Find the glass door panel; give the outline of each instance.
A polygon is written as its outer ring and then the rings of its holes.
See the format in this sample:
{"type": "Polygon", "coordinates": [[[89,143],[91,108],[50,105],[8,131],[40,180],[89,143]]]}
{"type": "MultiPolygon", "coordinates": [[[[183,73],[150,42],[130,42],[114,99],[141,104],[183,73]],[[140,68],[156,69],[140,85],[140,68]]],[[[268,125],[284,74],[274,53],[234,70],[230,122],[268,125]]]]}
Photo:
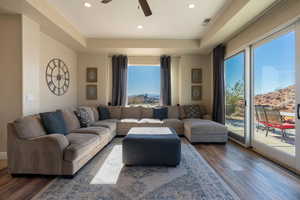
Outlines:
{"type": "Polygon", "coordinates": [[[270,157],[290,166],[294,166],[295,156],[295,138],[296,134],[295,117],[295,99],[296,95],[295,86],[296,88],[295,79],[295,64],[296,58],[295,31],[286,31],[283,33],[279,34],[259,43],[252,48],[253,70],[253,106],[252,110],[253,116],[253,137],[252,144],[254,148],[270,157]]]}
{"type": "Polygon", "coordinates": [[[246,103],[245,98],[245,52],[241,52],[225,60],[225,102],[225,124],[228,128],[229,132],[229,136],[242,143],[245,144],[246,123],[245,114],[245,107],[246,103]]]}

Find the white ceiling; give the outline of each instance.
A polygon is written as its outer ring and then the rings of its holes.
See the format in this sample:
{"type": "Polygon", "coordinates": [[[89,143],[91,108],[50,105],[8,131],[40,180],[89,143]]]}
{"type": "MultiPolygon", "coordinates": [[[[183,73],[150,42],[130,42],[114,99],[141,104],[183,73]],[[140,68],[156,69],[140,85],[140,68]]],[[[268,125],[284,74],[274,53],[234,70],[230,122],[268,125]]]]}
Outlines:
{"type": "Polygon", "coordinates": [[[57,10],[86,37],[109,38],[121,38],[154,39],[196,39],[201,38],[207,27],[202,26],[202,23],[205,18],[210,18],[215,16],[229,0],[148,0],[152,10],[153,15],[147,18],[143,14],[142,10],[138,10],[138,0],[114,0],[110,3],[105,5],[100,2],[102,0],[48,0],[48,2],[58,9],[57,10]],[[85,1],[92,4],[92,8],[86,8],[82,5],[85,1]],[[193,9],[189,9],[187,5],[192,3],[197,6],[193,9]],[[142,30],[137,29],[137,25],[144,25],[142,30]]]}

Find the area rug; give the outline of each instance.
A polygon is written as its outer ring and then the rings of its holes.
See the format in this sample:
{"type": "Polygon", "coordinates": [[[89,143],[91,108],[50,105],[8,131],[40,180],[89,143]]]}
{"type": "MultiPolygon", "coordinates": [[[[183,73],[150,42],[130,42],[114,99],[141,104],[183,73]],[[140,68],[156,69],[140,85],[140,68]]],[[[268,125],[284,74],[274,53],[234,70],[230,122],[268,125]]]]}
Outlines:
{"type": "Polygon", "coordinates": [[[122,163],[122,138],[116,138],[113,142],[106,147],[91,160],[85,167],[81,169],[73,179],[70,179],[58,177],[34,198],[40,200],[138,200],[239,200],[237,196],[208,164],[201,156],[192,145],[182,142],[182,159],[180,164],[176,167],[125,167],[122,163]]]}

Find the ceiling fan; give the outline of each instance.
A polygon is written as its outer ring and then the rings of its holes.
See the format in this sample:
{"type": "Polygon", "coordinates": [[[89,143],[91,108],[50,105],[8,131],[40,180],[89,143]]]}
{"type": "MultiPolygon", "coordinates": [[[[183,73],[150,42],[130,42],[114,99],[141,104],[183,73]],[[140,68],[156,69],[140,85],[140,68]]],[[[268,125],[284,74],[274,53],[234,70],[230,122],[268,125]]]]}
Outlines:
{"type": "MultiPolygon", "coordinates": [[[[147,0],[139,0],[140,7],[141,7],[146,17],[151,16],[152,14],[152,12],[148,3],[147,0]]],[[[102,3],[106,4],[112,1],[113,0],[101,0],[102,3]]]]}

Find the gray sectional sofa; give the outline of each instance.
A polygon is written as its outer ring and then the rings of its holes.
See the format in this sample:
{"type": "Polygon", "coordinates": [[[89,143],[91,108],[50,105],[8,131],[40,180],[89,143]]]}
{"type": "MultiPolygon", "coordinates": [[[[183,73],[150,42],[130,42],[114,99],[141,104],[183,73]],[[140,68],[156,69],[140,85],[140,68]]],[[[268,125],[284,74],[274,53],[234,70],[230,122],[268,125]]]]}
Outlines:
{"type": "Polygon", "coordinates": [[[190,119],[186,114],[183,106],[168,106],[168,119],[161,120],[153,119],[153,112],[152,108],[133,107],[107,107],[110,113],[110,119],[103,120],[99,120],[99,114],[95,107],[91,107],[92,119],[88,127],[82,128],[78,119],[75,114],[73,109],[68,109],[62,110],[63,117],[68,131],[68,135],[56,134],[47,134],[41,122],[39,115],[31,116],[27,116],[8,124],[8,151],[8,166],[10,173],[15,175],[22,174],[68,175],[73,175],[102,149],[116,136],[125,136],[132,127],[169,127],[175,129],[177,134],[185,136],[191,142],[221,142],[223,143],[227,141],[227,130],[225,126],[208,120],[211,117],[205,112],[200,113],[204,119],[190,119]]]}

